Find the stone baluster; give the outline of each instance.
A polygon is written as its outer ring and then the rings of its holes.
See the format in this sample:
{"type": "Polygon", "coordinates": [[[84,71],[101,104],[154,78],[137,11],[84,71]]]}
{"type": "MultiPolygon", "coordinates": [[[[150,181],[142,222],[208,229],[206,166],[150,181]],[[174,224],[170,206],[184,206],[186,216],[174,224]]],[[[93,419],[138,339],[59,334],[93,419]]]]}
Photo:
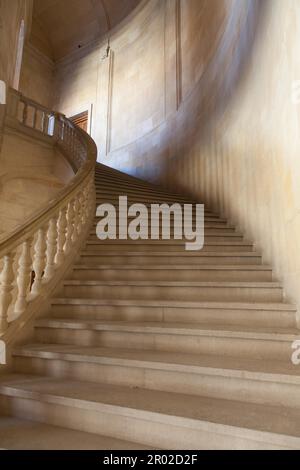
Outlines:
{"type": "Polygon", "coordinates": [[[72,245],[74,238],[73,233],[75,229],[75,223],[74,225],[75,217],[74,204],[74,200],[71,200],[68,205],[67,212],[67,232],[66,245],[65,243],[66,248],[66,252],[68,252],[72,249],[72,245]]]}
{"type": "Polygon", "coordinates": [[[39,229],[37,235],[37,239],[35,245],[35,252],[33,265],[34,277],[34,281],[32,287],[32,294],[35,296],[39,295],[42,287],[43,277],[45,271],[46,263],[46,253],[47,245],[46,241],[47,233],[46,228],[42,227],[44,228],[39,229]]]}
{"type": "Polygon", "coordinates": [[[15,119],[18,119],[19,113],[19,104],[20,106],[19,96],[15,90],[14,90],[10,93],[8,93],[7,98],[8,96],[7,107],[7,115],[15,119]]]}
{"type": "Polygon", "coordinates": [[[17,275],[17,279],[18,293],[14,311],[19,314],[23,313],[26,309],[27,303],[27,296],[29,292],[31,281],[32,264],[31,249],[33,237],[31,237],[23,242],[20,256],[19,261],[19,267],[17,275]]]}
{"type": "Polygon", "coordinates": [[[87,221],[88,217],[88,187],[86,186],[83,191],[83,208],[82,219],[82,223],[83,227],[84,227],[87,221]]]}
{"type": "Polygon", "coordinates": [[[78,193],[74,200],[74,229],[72,237],[73,242],[76,241],[77,238],[81,231],[80,220],[80,209],[79,196],[78,193]]]}
{"type": "Polygon", "coordinates": [[[56,267],[55,262],[56,253],[57,249],[57,218],[52,218],[49,222],[47,237],[46,261],[46,265],[44,279],[47,282],[51,280],[55,272],[56,267]]]}
{"type": "Polygon", "coordinates": [[[33,115],[33,127],[35,130],[37,125],[38,111],[36,107],[35,108],[34,106],[33,115]]]}
{"type": "Polygon", "coordinates": [[[9,308],[12,300],[12,294],[11,292],[14,286],[14,271],[13,266],[15,254],[16,253],[12,252],[3,257],[3,267],[0,280],[0,332],[4,331],[8,325],[7,317],[9,308]]]}
{"type": "Polygon", "coordinates": [[[57,242],[57,251],[55,261],[58,265],[62,264],[64,260],[65,256],[65,245],[67,237],[67,219],[66,215],[67,211],[66,207],[60,210],[58,221],[57,224],[58,235],[57,242]]]}
{"type": "Polygon", "coordinates": [[[79,215],[79,222],[80,232],[81,232],[84,226],[84,213],[85,209],[84,204],[84,191],[81,191],[79,195],[79,208],[80,206],[79,215]]]}
{"type": "Polygon", "coordinates": [[[22,119],[22,123],[25,125],[27,125],[28,111],[28,106],[26,102],[23,102],[24,106],[22,119]]]}
{"type": "Polygon", "coordinates": [[[43,116],[42,129],[45,134],[48,134],[49,122],[49,117],[47,113],[45,112],[44,111],[43,116]]]}

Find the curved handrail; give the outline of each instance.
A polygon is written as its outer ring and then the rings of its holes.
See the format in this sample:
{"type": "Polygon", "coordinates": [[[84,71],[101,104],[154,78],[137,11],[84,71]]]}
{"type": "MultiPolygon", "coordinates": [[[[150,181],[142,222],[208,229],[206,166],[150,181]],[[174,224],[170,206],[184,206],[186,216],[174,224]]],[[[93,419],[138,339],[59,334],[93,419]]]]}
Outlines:
{"type": "Polygon", "coordinates": [[[37,212],[20,227],[8,235],[0,238],[0,260],[2,267],[0,282],[0,335],[6,332],[7,328],[27,312],[32,310],[41,296],[45,298],[51,289],[61,278],[62,274],[75,256],[93,218],[95,205],[94,174],[97,150],[96,146],[92,139],[63,115],[52,111],[25,97],[17,91],[10,89],[8,95],[6,119],[6,124],[21,130],[29,129],[32,135],[42,135],[51,140],[59,149],[69,161],[75,173],[71,181],[47,205],[37,212]]]}

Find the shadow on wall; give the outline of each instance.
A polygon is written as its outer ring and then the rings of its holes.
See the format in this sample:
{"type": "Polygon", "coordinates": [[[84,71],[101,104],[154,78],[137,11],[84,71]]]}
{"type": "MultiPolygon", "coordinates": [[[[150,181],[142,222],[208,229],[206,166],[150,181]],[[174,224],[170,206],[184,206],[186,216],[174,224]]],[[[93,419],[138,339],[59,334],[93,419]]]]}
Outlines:
{"type": "Polygon", "coordinates": [[[248,74],[250,63],[253,59],[253,53],[259,45],[257,42],[261,31],[267,26],[271,0],[249,0],[248,9],[242,21],[238,20],[239,26],[238,30],[234,10],[218,49],[201,78],[186,101],[182,103],[181,107],[175,117],[171,127],[176,126],[175,140],[172,134],[166,135],[164,143],[167,149],[168,158],[164,158],[161,148],[159,159],[165,160],[165,166],[161,168],[158,181],[169,188],[193,197],[198,196],[201,189],[197,180],[198,174],[194,173],[194,184],[183,182],[181,177],[189,167],[189,157],[193,160],[191,169],[193,168],[195,157],[195,152],[201,154],[201,149],[208,147],[218,152],[218,128],[222,127],[225,112],[231,105],[248,74]],[[183,128],[185,132],[181,133],[179,127],[183,128]]]}
{"type": "MultiPolygon", "coordinates": [[[[207,55],[198,61],[201,66],[200,78],[183,99],[178,109],[152,131],[126,146],[111,152],[103,162],[113,167],[142,178],[163,184],[170,189],[194,195],[194,188],[199,193],[199,183],[197,186],[197,173],[189,165],[188,161],[191,153],[199,152],[208,145],[212,145],[211,134],[216,132],[215,123],[221,120],[224,113],[234,98],[240,83],[247,73],[247,69],[253,50],[256,46],[256,38],[260,29],[264,28],[267,21],[269,6],[269,1],[251,0],[233,0],[227,4],[232,8],[225,11],[228,17],[223,20],[225,24],[224,30],[218,41],[216,48],[211,51],[201,51],[207,55]],[[190,181],[186,185],[183,176],[190,168],[194,180],[194,187],[190,181]]],[[[208,21],[213,12],[202,2],[194,5],[196,10],[202,4],[204,9],[195,12],[203,23],[208,21]]],[[[181,54],[190,54],[189,48],[186,44],[181,49],[181,54]]],[[[215,42],[217,38],[211,38],[211,45],[215,42]]],[[[207,35],[207,26],[200,25],[204,29],[207,35]]],[[[186,73],[183,68],[182,74],[186,73]]],[[[211,26],[208,31],[212,30],[211,26]]]]}

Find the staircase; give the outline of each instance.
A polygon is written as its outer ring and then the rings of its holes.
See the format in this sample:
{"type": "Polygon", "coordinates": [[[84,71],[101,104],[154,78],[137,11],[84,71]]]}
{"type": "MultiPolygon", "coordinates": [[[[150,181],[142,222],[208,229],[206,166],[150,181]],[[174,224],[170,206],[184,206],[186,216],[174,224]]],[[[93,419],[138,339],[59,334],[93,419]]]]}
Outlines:
{"type": "MultiPolygon", "coordinates": [[[[296,449],[300,447],[300,368],[291,363],[292,343],[300,337],[296,325],[296,307],[284,302],[283,287],[273,279],[271,267],[262,265],[262,257],[244,237],[215,213],[205,211],[205,247],[200,252],[186,252],[182,241],[100,241],[95,236],[96,220],[74,266],[56,293],[47,316],[36,320],[34,343],[16,347],[13,352],[13,372],[0,378],[0,408],[4,416],[0,421],[0,448],[139,449],[296,449]]],[[[184,198],[101,165],[96,166],[97,204],[117,201],[119,195],[127,195],[129,202],[189,202],[184,198]]]]}

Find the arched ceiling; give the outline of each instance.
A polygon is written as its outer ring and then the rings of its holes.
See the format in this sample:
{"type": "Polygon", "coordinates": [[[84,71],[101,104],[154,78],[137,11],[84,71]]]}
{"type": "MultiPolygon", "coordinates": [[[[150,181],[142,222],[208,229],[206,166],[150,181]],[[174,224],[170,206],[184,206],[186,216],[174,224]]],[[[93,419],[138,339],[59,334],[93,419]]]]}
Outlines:
{"type": "Polygon", "coordinates": [[[104,35],[108,30],[113,28],[119,23],[139,4],[141,0],[34,0],[33,21],[31,38],[31,42],[44,53],[55,60],[62,58],[76,49],[104,35]]]}

